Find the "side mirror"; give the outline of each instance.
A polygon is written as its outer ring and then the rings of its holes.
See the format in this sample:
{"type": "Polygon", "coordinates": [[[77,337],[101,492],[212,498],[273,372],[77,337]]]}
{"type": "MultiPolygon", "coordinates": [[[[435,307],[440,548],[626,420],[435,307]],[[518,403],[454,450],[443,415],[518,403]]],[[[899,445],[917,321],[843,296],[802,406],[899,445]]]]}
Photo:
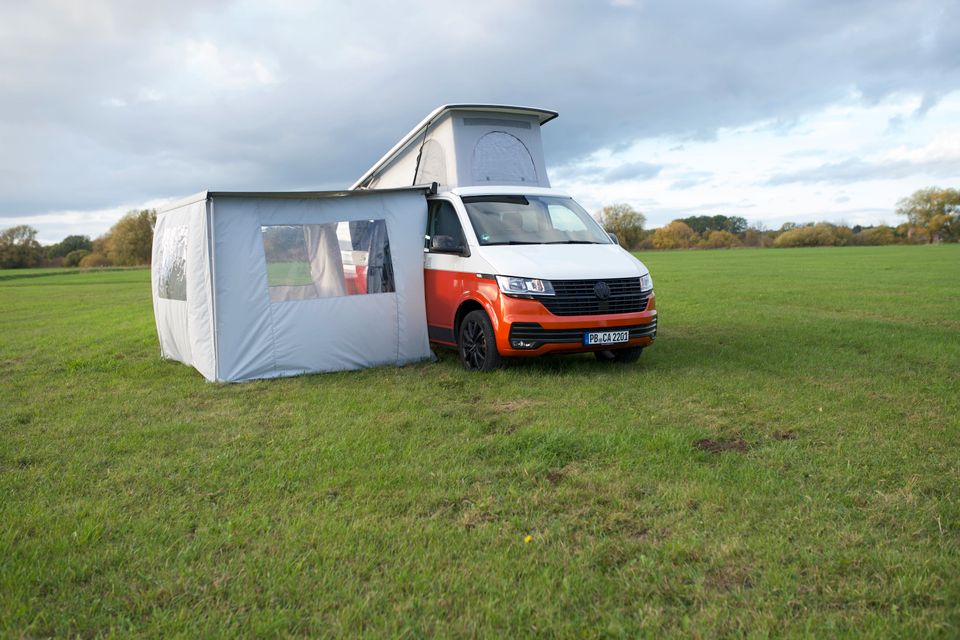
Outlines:
{"type": "Polygon", "coordinates": [[[465,247],[452,237],[445,235],[436,235],[431,238],[430,247],[431,251],[446,253],[465,254],[465,247]]]}
{"type": "Polygon", "coordinates": [[[616,244],[619,245],[619,240],[618,236],[614,233],[608,233],[609,238],[616,244]]]}

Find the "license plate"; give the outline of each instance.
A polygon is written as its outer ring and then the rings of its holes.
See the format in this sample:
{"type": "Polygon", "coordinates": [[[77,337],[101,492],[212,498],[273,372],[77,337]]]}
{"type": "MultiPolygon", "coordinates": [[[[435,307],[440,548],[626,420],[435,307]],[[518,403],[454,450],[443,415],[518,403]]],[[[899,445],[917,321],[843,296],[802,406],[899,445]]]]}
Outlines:
{"type": "Polygon", "coordinates": [[[618,331],[607,331],[585,332],[584,337],[584,345],[588,346],[624,343],[629,341],[629,330],[620,330],[618,331]]]}

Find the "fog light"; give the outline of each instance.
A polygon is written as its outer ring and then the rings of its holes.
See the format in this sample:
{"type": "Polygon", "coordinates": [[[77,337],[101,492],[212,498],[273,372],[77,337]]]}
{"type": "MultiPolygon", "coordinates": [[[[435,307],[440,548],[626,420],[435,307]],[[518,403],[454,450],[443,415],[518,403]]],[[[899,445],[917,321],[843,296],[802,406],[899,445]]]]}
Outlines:
{"type": "Polygon", "coordinates": [[[532,349],[536,347],[536,343],[532,341],[515,339],[511,341],[511,346],[515,349],[532,349]]]}

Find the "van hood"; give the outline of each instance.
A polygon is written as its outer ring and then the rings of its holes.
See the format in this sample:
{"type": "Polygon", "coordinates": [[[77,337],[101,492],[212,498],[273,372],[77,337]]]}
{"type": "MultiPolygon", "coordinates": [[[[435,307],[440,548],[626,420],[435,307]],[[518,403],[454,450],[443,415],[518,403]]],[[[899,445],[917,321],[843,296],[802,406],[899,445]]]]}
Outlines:
{"type": "Polygon", "coordinates": [[[479,247],[478,252],[495,270],[499,275],[556,280],[595,279],[637,277],[647,273],[647,268],[638,260],[617,244],[556,244],[552,245],[490,245],[479,247]]]}

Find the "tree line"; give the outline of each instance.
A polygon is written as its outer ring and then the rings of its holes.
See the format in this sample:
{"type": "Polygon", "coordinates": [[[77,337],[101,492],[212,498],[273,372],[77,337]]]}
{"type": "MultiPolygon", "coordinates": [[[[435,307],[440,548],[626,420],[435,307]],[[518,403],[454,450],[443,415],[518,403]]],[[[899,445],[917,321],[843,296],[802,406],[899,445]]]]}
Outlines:
{"type": "MultiPolygon", "coordinates": [[[[604,207],[596,216],[608,232],[616,234],[620,243],[630,250],[755,247],[791,247],[904,244],[960,242],[960,190],[932,187],[920,190],[898,202],[896,212],[907,220],[896,227],[884,225],[852,227],[824,222],[800,224],[786,223],[776,230],[768,230],[759,225],[749,225],[743,217],[720,215],[698,215],[677,219],[660,228],[645,230],[646,217],[626,203],[604,207]]],[[[156,210],[131,210],[104,234],[93,240],[84,235],[72,235],[55,244],[43,246],[36,240],[37,230],[27,225],[14,226],[0,232],[0,268],[55,266],[78,267],[150,265],[156,210]]]]}
{"type": "Polygon", "coordinates": [[[43,246],[36,240],[37,230],[27,225],[19,225],[0,232],[0,268],[51,267],[73,267],[134,266],[150,264],[152,251],[153,233],[156,221],[156,211],[151,209],[129,211],[106,233],[93,240],[84,235],[69,235],[59,243],[43,246]]]}
{"type": "Polygon", "coordinates": [[[907,220],[895,227],[884,225],[869,226],[833,224],[825,222],[800,224],[788,222],[776,230],[769,230],[760,225],[749,225],[744,217],[719,215],[699,215],[676,219],[660,228],[645,230],[646,217],[626,203],[604,207],[596,216],[607,232],[615,234],[622,245],[631,250],[674,249],[711,249],[745,247],[797,247],[936,243],[941,242],[960,242],[960,190],[929,187],[918,191],[898,202],[896,213],[907,220]]]}

